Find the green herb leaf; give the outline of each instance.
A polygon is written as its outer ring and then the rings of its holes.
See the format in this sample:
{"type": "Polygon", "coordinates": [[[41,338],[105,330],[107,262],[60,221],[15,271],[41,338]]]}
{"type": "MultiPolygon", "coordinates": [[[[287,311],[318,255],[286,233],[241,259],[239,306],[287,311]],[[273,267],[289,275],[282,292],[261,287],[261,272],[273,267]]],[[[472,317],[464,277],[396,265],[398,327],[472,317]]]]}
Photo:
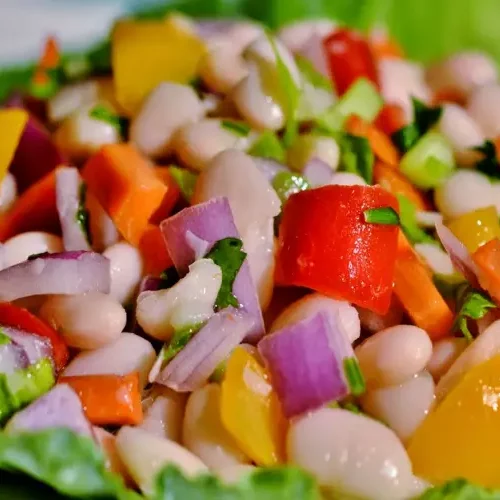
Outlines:
{"type": "Polygon", "coordinates": [[[404,195],[398,194],[397,197],[399,204],[399,214],[401,227],[405,235],[412,244],[421,243],[437,243],[435,239],[434,239],[418,226],[416,212],[416,205],[404,195]]]}
{"type": "Polygon", "coordinates": [[[484,158],[482,159],[476,164],[475,168],[481,172],[482,172],[490,177],[497,179],[500,179],[500,165],[497,159],[496,147],[492,141],[486,140],[482,145],[477,147],[473,148],[474,150],[484,154],[484,158]]]}
{"type": "Polygon", "coordinates": [[[4,333],[2,328],[0,326],[0,345],[7,345],[11,343],[11,339],[4,333]]]}
{"type": "Polygon", "coordinates": [[[242,249],[243,244],[241,240],[237,238],[225,238],[216,242],[205,258],[211,259],[214,263],[220,267],[222,272],[222,282],[216,300],[215,306],[218,311],[229,306],[238,308],[240,305],[237,299],[232,292],[233,283],[247,255],[242,249]]]}
{"type": "Polygon", "coordinates": [[[285,156],[286,152],[285,149],[275,133],[271,131],[266,130],[259,136],[247,152],[251,156],[274,159],[282,164],[285,160],[285,156]]]}
{"type": "Polygon", "coordinates": [[[381,208],[370,209],[363,212],[365,222],[373,224],[390,225],[399,225],[399,216],[397,212],[391,207],[379,207],[381,208]]]}
{"type": "Polygon", "coordinates": [[[121,117],[102,104],[98,104],[90,110],[89,115],[90,117],[95,119],[109,124],[116,128],[123,138],[126,136],[126,132],[128,125],[128,120],[121,117]]]}
{"type": "Polygon", "coordinates": [[[319,88],[333,92],[333,87],[331,81],[326,77],[315,69],[313,64],[309,60],[302,56],[298,55],[295,59],[298,68],[302,75],[305,80],[315,87],[319,88]]]}
{"type": "Polygon", "coordinates": [[[482,487],[473,485],[464,479],[456,479],[442,485],[433,487],[430,488],[421,495],[418,500],[500,500],[500,491],[495,491],[482,487]]]}
{"type": "Polygon", "coordinates": [[[184,198],[189,202],[193,195],[198,175],[193,173],[186,169],[174,166],[169,167],[169,172],[177,184],[184,198]]]}
{"type": "Polygon", "coordinates": [[[92,245],[92,238],[90,228],[90,214],[86,206],[86,201],[87,185],[82,182],[79,189],[79,202],[77,211],[75,217],[77,222],[85,236],[89,244],[92,245]]]}
{"type": "Polygon", "coordinates": [[[298,174],[286,171],[282,171],[275,175],[272,181],[272,185],[281,201],[283,205],[292,194],[309,189],[310,186],[307,180],[302,176],[298,174]]]}
{"type": "Polygon", "coordinates": [[[358,362],[355,356],[349,358],[345,358],[343,363],[344,367],[344,373],[346,378],[352,395],[354,396],[358,396],[364,393],[366,389],[365,381],[358,362]]]}
{"type": "Polygon", "coordinates": [[[222,128],[228,130],[236,135],[243,137],[247,137],[250,132],[251,127],[245,123],[237,121],[229,120],[222,120],[221,124],[222,128]]]}
{"type": "Polygon", "coordinates": [[[205,322],[200,322],[192,325],[188,325],[180,329],[175,331],[173,336],[168,346],[165,350],[162,349],[163,353],[162,357],[164,362],[168,363],[172,359],[184,348],[192,337],[201,329],[205,322]]]}
{"type": "Polygon", "coordinates": [[[339,140],[341,151],[341,162],[344,170],[361,176],[369,184],[371,184],[373,179],[373,173],[374,155],[369,143],[366,138],[345,133],[339,136],[339,140]]]}

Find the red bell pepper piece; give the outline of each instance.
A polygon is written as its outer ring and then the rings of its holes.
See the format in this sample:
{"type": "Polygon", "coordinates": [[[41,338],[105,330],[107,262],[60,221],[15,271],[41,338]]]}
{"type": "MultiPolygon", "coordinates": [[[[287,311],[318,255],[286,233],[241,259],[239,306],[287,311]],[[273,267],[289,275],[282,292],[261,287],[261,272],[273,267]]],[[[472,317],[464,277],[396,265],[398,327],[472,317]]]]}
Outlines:
{"type": "Polygon", "coordinates": [[[390,306],[397,249],[398,226],[366,223],[363,214],[365,210],[384,207],[390,207],[397,211],[398,203],[394,195],[377,186],[346,186],[330,185],[320,188],[301,192],[291,196],[284,206],[279,234],[279,246],[277,259],[276,280],[281,285],[303,286],[334,298],[348,301],[381,314],[386,313],[390,306]]]}
{"type": "Polygon", "coordinates": [[[345,93],[352,84],[359,78],[364,77],[373,82],[378,89],[379,85],[377,70],[372,52],[369,43],[360,35],[355,32],[345,29],[335,31],[324,39],[323,43],[326,54],[332,80],[339,95],[345,93]]]}
{"type": "Polygon", "coordinates": [[[32,314],[26,309],[16,306],[9,302],[0,302],[0,325],[11,327],[46,338],[50,341],[53,349],[54,364],[58,372],[63,369],[68,360],[69,354],[67,346],[64,341],[56,331],[46,323],[32,314]]]}
{"type": "Polygon", "coordinates": [[[386,103],[378,115],[374,122],[376,127],[384,132],[389,136],[406,125],[406,120],[403,108],[399,105],[395,104],[386,103]]]}

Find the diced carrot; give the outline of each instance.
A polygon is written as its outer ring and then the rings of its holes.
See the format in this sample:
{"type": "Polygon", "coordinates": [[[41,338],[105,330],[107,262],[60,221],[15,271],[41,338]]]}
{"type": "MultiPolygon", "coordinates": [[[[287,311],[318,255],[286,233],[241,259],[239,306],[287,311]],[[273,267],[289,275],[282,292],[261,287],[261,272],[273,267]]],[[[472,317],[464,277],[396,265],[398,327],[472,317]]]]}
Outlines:
{"type": "Polygon", "coordinates": [[[172,266],[173,264],[169,254],[161,231],[158,226],[150,224],[144,232],[139,244],[139,250],[143,258],[145,275],[146,274],[158,275],[167,268],[172,266]]]}
{"type": "Polygon", "coordinates": [[[149,221],[154,224],[160,224],[164,219],[168,217],[179,199],[181,194],[178,185],[170,174],[168,167],[155,167],[155,172],[160,180],[165,184],[167,191],[159,207],[149,221]]]}
{"type": "Polygon", "coordinates": [[[472,254],[472,258],[478,269],[478,277],[480,284],[491,296],[497,304],[500,304],[500,239],[494,239],[481,246],[472,254]]]}
{"type": "Polygon", "coordinates": [[[432,340],[437,340],[447,335],[450,331],[454,318],[453,313],[437,289],[433,282],[430,272],[414,251],[400,230],[398,245],[398,255],[395,268],[394,292],[404,308],[415,324],[426,331],[432,340]]]}
{"type": "Polygon", "coordinates": [[[78,394],[87,417],[93,425],[136,425],[142,422],[143,416],[138,374],[134,372],[125,376],[113,375],[93,375],[61,377],[57,382],[68,384],[78,394]]]}
{"type": "Polygon", "coordinates": [[[407,122],[403,108],[396,104],[386,103],[375,120],[374,125],[389,136],[407,124],[407,122]]]}
{"type": "Polygon", "coordinates": [[[435,105],[440,105],[444,103],[455,103],[464,106],[466,102],[463,94],[457,90],[452,88],[447,88],[439,90],[434,96],[433,103],[435,105]]]}
{"type": "Polygon", "coordinates": [[[399,162],[399,153],[389,137],[375,126],[365,121],[357,115],[351,115],[348,119],[346,125],[346,129],[350,134],[365,137],[369,142],[371,148],[375,156],[386,164],[397,167],[399,162]]]}
{"type": "Polygon", "coordinates": [[[149,161],[141,155],[131,144],[115,144],[105,146],[88,160],[83,169],[82,175],[87,184],[89,192],[93,194],[114,222],[118,230],[127,241],[135,246],[139,244],[141,238],[148,225],[150,219],[161,204],[167,192],[167,187],[156,175],[149,161]]]}
{"type": "Polygon", "coordinates": [[[52,171],[39,181],[26,190],[17,200],[11,210],[0,219],[0,241],[4,242],[8,239],[18,234],[29,231],[45,231],[53,233],[60,233],[60,227],[59,218],[56,205],[55,184],[55,176],[52,171]]]}
{"type": "Polygon", "coordinates": [[[425,211],[430,209],[430,205],[418,189],[397,170],[393,167],[381,162],[376,162],[374,168],[374,181],[388,191],[395,195],[403,195],[411,201],[416,206],[417,210],[425,211]]]}
{"type": "Polygon", "coordinates": [[[55,37],[49,36],[46,41],[44,48],[44,50],[39,62],[39,67],[45,69],[55,69],[59,65],[60,61],[60,53],[59,48],[55,37]]]}
{"type": "Polygon", "coordinates": [[[371,41],[371,48],[375,58],[377,59],[388,58],[396,58],[400,59],[404,58],[404,52],[402,48],[395,40],[385,36],[383,37],[377,37],[371,41]]]}

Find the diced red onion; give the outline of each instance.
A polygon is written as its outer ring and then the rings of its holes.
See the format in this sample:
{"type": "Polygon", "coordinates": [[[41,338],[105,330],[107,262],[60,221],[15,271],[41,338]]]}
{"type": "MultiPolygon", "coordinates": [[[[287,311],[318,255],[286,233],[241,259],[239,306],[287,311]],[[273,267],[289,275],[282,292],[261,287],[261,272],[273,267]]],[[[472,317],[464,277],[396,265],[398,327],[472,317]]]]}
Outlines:
{"type": "Polygon", "coordinates": [[[153,381],[169,387],[178,392],[190,392],[204,385],[220,363],[227,358],[234,348],[240,344],[250,331],[254,328],[256,321],[255,316],[243,310],[229,307],[213,315],[205,325],[169,363],[166,367],[153,381]]]}
{"type": "Polygon", "coordinates": [[[191,248],[194,252],[195,256],[195,260],[202,258],[206,255],[210,247],[209,242],[200,238],[190,231],[188,229],[185,236],[187,242],[191,248]]]}
{"type": "Polygon", "coordinates": [[[92,252],[82,252],[74,251],[43,255],[10,267],[0,271],[0,300],[10,301],[29,296],[49,294],[80,294],[93,291],[104,293],[110,293],[110,262],[105,256],[92,252]]]}
{"type": "Polygon", "coordinates": [[[253,157],[252,159],[257,167],[266,178],[270,182],[272,182],[275,176],[279,173],[285,171],[290,171],[288,167],[282,164],[275,160],[268,158],[253,157]]]}
{"type": "Polygon", "coordinates": [[[12,343],[18,346],[24,350],[29,365],[30,364],[34,364],[41,359],[46,358],[53,359],[53,350],[51,342],[46,338],[11,327],[4,326],[0,326],[1,332],[11,339],[12,343]]]}
{"type": "Polygon", "coordinates": [[[86,418],[78,395],[67,384],[59,384],[28,406],[28,407],[14,415],[7,425],[6,431],[35,431],[52,428],[60,427],[67,428],[81,435],[93,437],[93,431],[91,426],[86,418]]]}
{"type": "Polygon", "coordinates": [[[479,287],[477,276],[478,270],[469,253],[465,246],[445,225],[440,222],[437,222],[435,227],[438,236],[446,251],[449,255],[454,266],[470,283],[474,287],[479,287]]]}
{"type": "Polygon", "coordinates": [[[297,54],[303,57],[309,61],[317,72],[330,79],[328,68],[327,59],[323,44],[323,38],[319,33],[314,33],[300,49],[297,54]]]}
{"type": "Polygon", "coordinates": [[[201,20],[196,23],[196,30],[199,37],[205,40],[208,40],[213,37],[225,33],[236,23],[232,20],[226,20],[208,19],[206,20],[201,20]]]}
{"type": "Polygon", "coordinates": [[[148,275],[141,280],[141,282],[139,286],[138,295],[145,291],[156,291],[161,289],[162,287],[163,280],[160,278],[148,275]]]}
{"type": "Polygon", "coordinates": [[[19,369],[23,369],[29,366],[29,359],[24,349],[19,345],[13,342],[6,344],[0,345],[0,373],[9,374],[19,369]]]}
{"type": "MultiPolygon", "coordinates": [[[[228,201],[227,197],[219,197],[185,209],[162,222],[161,227],[164,236],[168,251],[177,270],[181,276],[185,275],[189,266],[195,259],[196,255],[186,236],[188,231],[208,243],[210,247],[219,240],[229,237],[240,238],[228,201]]],[[[255,285],[251,277],[249,265],[246,258],[233,284],[233,293],[241,305],[249,313],[255,316],[256,320],[254,327],[248,334],[246,341],[253,342],[257,341],[264,332],[264,324],[255,285]]]]}
{"type": "Polygon", "coordinates": [[[274,387],[281,401],[285,415],[291,417],[317,408],[329,402],[338,400],[349,394],[349,385],[344,372],[344,360],[355,356],[352,347],[339,327],[337,318],[333,319],[328,313],[322,311],[299,322],[289,325],[278,331],[265,337],[259,342],[258,349],[270,372],[274,387]]]}
{"type": "Polygon", "coordinates": [[[312,187],[314,188],[330,184],[333,176],[333,172],[329,165],[321,159],[317,158],[312,158],[305,166],[302,173],[312,187]]]}
{"type": "Polygon", "coordinates": [[[65,167],[56,169],[56,203],[62,230],[63,241],[65,250],[71,251],[76,250],[90,250],[86,235],[81,225],[78,221],[77,217],[80,206],[80,194],[82,183],[80,176],[77,169],[72,167],[65,167]]]}

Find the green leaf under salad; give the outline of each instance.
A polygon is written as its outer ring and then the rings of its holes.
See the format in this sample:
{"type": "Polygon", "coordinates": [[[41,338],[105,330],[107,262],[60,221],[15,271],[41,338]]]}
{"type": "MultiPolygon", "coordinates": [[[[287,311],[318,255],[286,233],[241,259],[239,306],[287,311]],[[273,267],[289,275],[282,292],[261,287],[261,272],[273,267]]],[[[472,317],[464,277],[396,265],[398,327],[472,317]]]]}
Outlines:
{"type": "Polygon", "coordinates": [[[429,489],[416,500],[500,500],[500,491],[496,491],[471,484],[466,479],[456,479],[443,485],[434,487],[429,489]]]}
{"type": "Polygon", "coordinates": [[[500,165],[498,161],[497,156],[496,148],[494,144],[491,140],[486,140],[482,145],[474,148],[474,150],[484,154],[484,158],[477,162],[475,166],[476,170],[477,170],[495,179],[500,179],[500,165]]]}
{"type": "Polygon", "coordinates": [[[368,140],[366,138],[345,133],[339,136],[339,143],[341,151],[341,163],[345,171],[359,175],[369,184],[371,184],[373,179],[373,173],[374,155],[368,140]]]}

